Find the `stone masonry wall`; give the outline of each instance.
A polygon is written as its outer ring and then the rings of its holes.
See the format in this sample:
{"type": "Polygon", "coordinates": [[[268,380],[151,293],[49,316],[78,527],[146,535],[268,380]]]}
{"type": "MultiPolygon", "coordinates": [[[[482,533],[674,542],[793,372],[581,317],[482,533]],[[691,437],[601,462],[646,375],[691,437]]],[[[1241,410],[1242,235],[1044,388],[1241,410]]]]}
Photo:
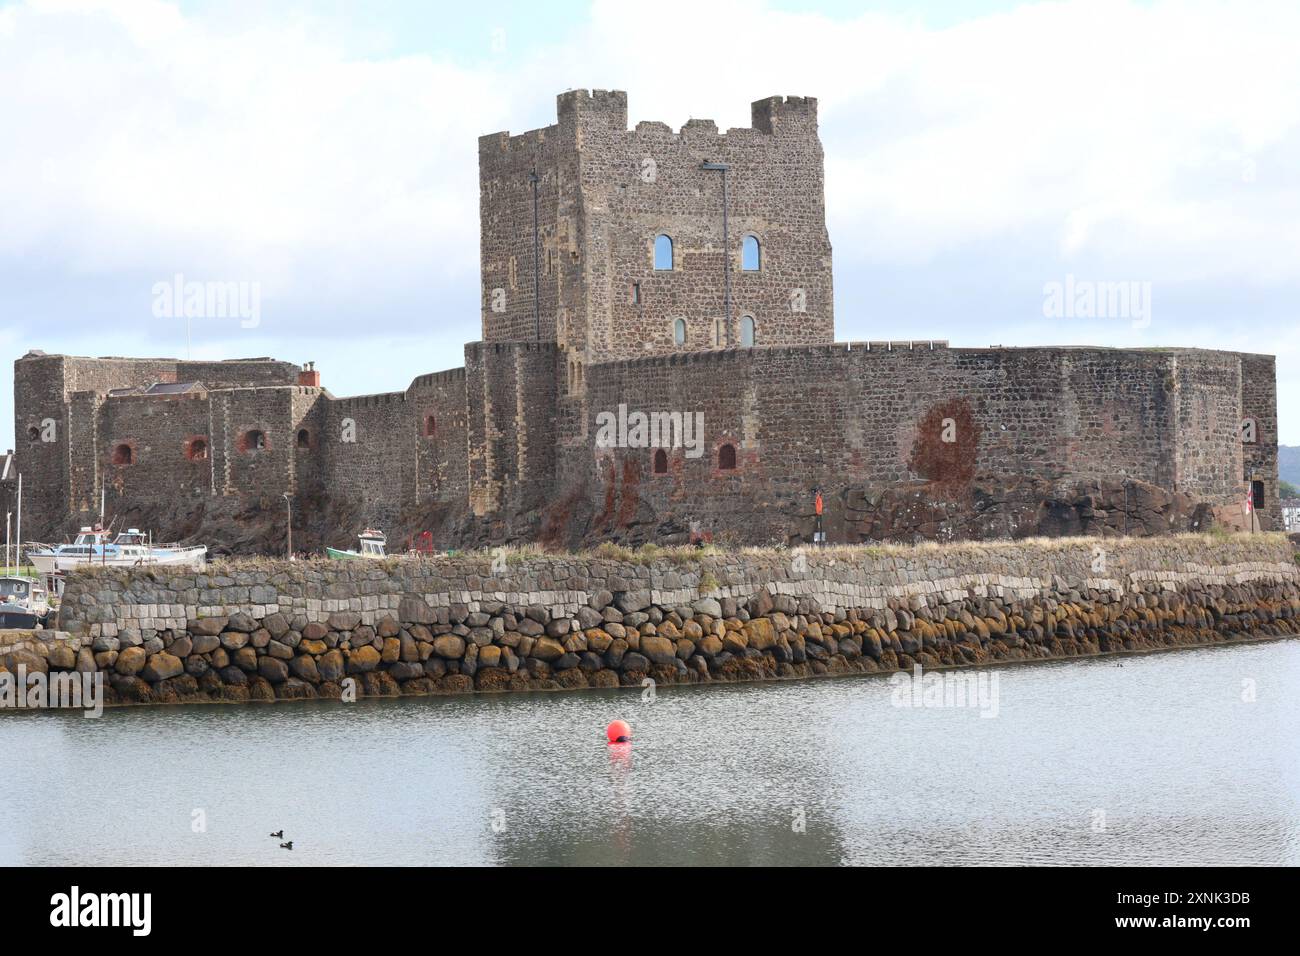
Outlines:
{"type": "Polygon", "coordinates": [[[486,341],[539,339],[534,317],[533,170],[537,172],[541,340],[556,342],[584,366],[611,359],[711,349],[738,342],[741,316],[753,316],[763,344],[803,344],[833,340],[832,252],[825,224],[823,165],[815,98],[773,97],[752,103],[752,128],[720,131],[711,120],[692,120],[676,132],[661,122],[643,122],[629,131],[626,93],[576,90],[557,96],[557,123],[520,135],[494,133],[479,140],[483,328],[486,341]],[[724,253],[722,230],[722,180],[720,172],[700,168],[706,162],[727,164],[729,253],[724,253]],[[757,237],[762,252],[759,270],[743,272],[740,251],[744,236],[757,237]],[[654,242],[661,233],[674,241],[673,269],[654,269],[654,242]],[[730,324],[719,335],[715,325],[725,314],[723,272],[727,254],[731,257],[732,312],[730,324]],[[673,323],[680,317],[687,324],[686,343],[674,342],[673,323]]]}
{"type": "Polygon", "coordinates": [[[1255,442],[1243,443],[1243,489],[1253,479],[1263,483],[1265,492],[1265,505],[1260,514],[1262,526],[1271,529],[1282,529],[1281,500],[1278,487],[1278,430],[1276,384],[1276,358],[1269,355],[1245,355],[1242,361],[1242,415],[1253,420],[1256,427],[1255,442]]]}
{"type": "Polygon", "coordinates": [[[725,553],[669,552],[654,556],[553,555],[505,561],[484,557],[334,562],[252,562],[196,572],[87,570],[69,578],[57,636],[0,654],[0,666],[105,671],[111,703],[340,697],[348,677],[364,695],[637,686],[647,677],[665,684],[812,676],[1040,659],[1300,634],[1300,572],[1283,535],[1106,541],[1075,539],[998,545],[725,553]]]}
{"type": "MultiPolygon", "coordinates": [[[[1094,482],[1132,488],[1133,503],[1157,493],[1187,498],[1171,503],[1165,530],[1193,530],[1196,505],[1237,506],[1242,496],[1240,439],[1243,369],[1253,356],[1193,350],[1124,350],[1097,348],[954,349],[940,343],[915,342],[744,349],[601,364],[590,369],[587,385],[587,437],[583,437],[593,531],[614,538],[639,525],[643,535],[692,525],[730,541],[808,541],[814,487],[824,490],[831,541],[853,541],[876,536],[963,538],[1053,533],[1059,518],[1050,512],[1053,500],[1071,501],[1094,482]],[[655,447],[603,448],[594,446],[599,414],[616,414],[621,403],[631,412],[703,414],[703,455],[689,458],[685,447],[666,448],[666,472],[655,472],[655,447]],[[910,498],[887,506],[905,512],[857,533],[851,526],[869,518],[891,491],[904,486],[910,498]],[[1021,498],[1025,508],[980,524],[1003,500],[1021,498]],[[720,467],[724,444],[735,449],[735,469],[720,467]]],[[[1160,529],[1135,519],[1131,531],[1160,529]]]]}

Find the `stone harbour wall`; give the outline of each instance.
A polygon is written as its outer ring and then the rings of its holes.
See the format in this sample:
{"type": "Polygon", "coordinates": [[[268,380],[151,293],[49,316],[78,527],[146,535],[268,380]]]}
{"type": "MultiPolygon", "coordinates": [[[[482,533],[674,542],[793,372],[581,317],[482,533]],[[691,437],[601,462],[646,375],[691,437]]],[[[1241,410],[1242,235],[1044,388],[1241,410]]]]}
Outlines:
{"type": "Polygon", "coordinates": [[[89,569],[69,577],[58,632],[0,645],[0,667],[105,672],[108,704],[339,698],[349,678],[358,696],[638,686],[648,677],[661,684],[770,679],[1055,658],[1300,635],[1300,572],[1286,537],[1274,534],[1143,539],[1062,539],[993,544],[808,550],[672,551],[647,554],[605,549],[586,555],[505,554],[379,561],[234,563],[195,571],[89,569]]]}

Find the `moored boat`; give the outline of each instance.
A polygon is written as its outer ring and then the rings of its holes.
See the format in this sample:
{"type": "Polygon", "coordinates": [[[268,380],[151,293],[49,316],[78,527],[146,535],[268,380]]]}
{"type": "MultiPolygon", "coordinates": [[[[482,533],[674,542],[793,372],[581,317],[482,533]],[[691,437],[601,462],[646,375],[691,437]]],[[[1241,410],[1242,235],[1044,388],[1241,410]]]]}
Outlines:
{"type": "Polygon", "coordinates": [[[149,565],[176,565],[200,568],[205,564],[207,550],[206,546],[154,545],[150,543],[146,534],[135,528],[119,533],[109,542],[109,532],[88,527],[82,528],[72,543],[30,551],[27,558],[43,575],[60,573],[88,564],[122,567],[149,565]]]}
{"type": "Polygon", "coordinates": [[[326,552],[329,558],[339,560],[363,558],[380,559],[387,557],[386,548],[386,537],[383,532],[373,529],[366,529],[358,535],[359,550],[344,550],[327,547],[326,552]]]}
{"type": "Polygon", "coordinates": [[[39,582],[20,575],[0,576],[0,628],[31,629],[45,624],[49,618],[50,610],[46,588],[39,582]]]}

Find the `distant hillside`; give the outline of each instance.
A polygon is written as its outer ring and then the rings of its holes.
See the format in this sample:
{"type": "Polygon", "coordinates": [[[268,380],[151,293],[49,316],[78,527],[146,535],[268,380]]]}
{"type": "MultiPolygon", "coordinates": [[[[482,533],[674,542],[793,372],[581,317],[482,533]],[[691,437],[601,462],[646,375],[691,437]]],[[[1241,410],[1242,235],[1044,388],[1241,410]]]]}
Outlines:
{"type": "Polygon", "coordinates": [[[1279,476],[1281,480],[1285,480],[1296,486],[1300,486],[1300,446],[1290,446],[1280,445],[1278,450],[1279,456],[1279,476]]]}

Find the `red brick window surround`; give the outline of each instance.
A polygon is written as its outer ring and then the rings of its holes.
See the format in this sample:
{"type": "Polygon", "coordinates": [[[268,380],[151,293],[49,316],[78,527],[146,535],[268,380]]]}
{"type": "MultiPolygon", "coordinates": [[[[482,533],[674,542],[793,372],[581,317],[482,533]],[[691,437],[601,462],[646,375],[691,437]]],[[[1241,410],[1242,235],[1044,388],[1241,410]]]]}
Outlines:
{"type": "Polygon", "coordinates": [[[270,445],[265,432],[258,429],[249,429],[240,437],[239,450],[244,453],[253,454],[268,450],[270,445]]]}

